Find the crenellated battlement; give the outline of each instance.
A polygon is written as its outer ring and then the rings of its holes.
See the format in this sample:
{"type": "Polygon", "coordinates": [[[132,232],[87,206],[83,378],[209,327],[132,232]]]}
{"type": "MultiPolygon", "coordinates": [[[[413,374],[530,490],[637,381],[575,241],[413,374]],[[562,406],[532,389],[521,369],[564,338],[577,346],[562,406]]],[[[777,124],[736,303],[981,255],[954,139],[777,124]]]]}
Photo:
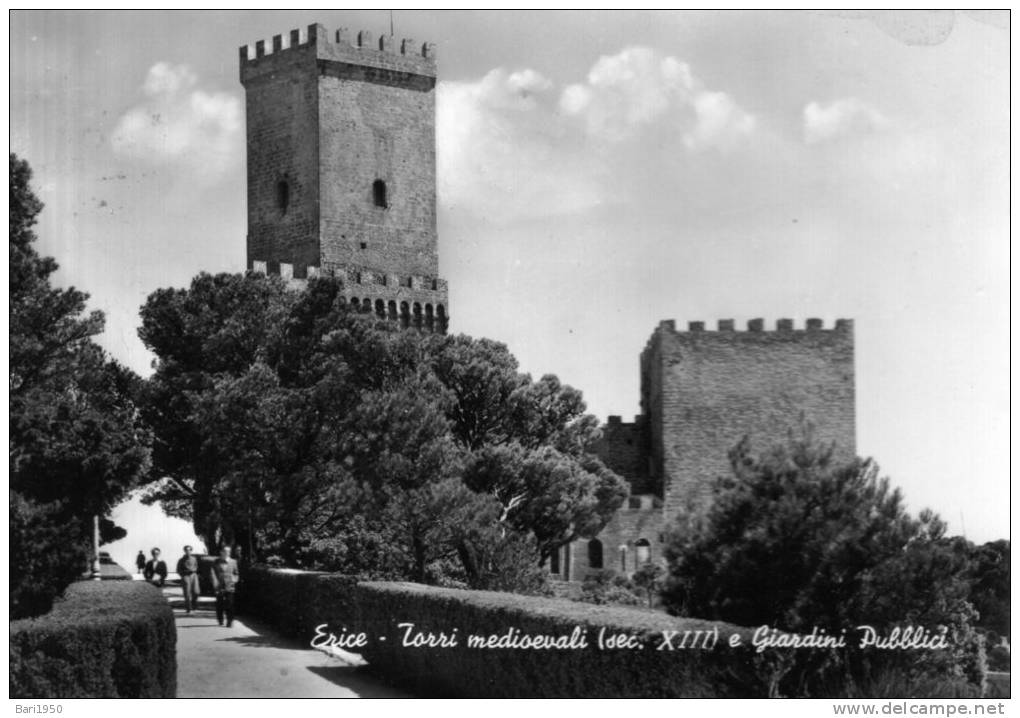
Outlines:
{"type": "MultiPolygon", "coordinates": [[[[807,332],[830,331],[851,332],[853,327],[853,319],[837,319],[831,329],[825,329],[823,320],[816,318],[806,319],[802,328],[795,328],[793,319],[785,318],[776,320],[774,330],[766,330],[765,325],[765,320],[760,318],[747,320],[746,332],[750,333],[779,332],[807,332]]],[[[705,321],[692,321],[688,322],[686,331],[677,329],[675,320],[661,320],[657,331],[667,331],[675,333],[711,333],[738,332],[734,319],[718,319],[715,330],[706,329],[705,321]]]]}
{"type": "Polygon", "coordinates": [[[837,319],[829,329],[821,318],[809,318],[796,325],[793,319],[787,318],[776,319],[773,329],[766,328],[765,319],[756,318],[746,321],[746,329],[738,329],[734,319],[718,319],[714,328],[708,328],[705,321],[688,321],[685,329],[678,329],[676,320],[662,320],[648,339],[642,356],[650,355],[663,345],[682,345],[748,346],[758,344],[793,343],[806,342],[810,344],[822,343],[845,347],[852,353],[854,340],[853,319],[837,319]]]}
{"type": "Polygon", "coordinates": [[[321,276],[332,276],[339,279],[344,288],[343,296],[353,309],[365,313],[375,313],[379,318],[397,321],[403,326],[443,333],[447,330],[449,319],[446,281],[435,277],[408,277],[400,284],[386,284],[375,281],[384,275],[354,269],[296,265],[282,262],[274,263],[254,259],[250,271],[261,274],[279,276],[293,288],[303,288],[309,279],[321,276]]]}
{"type": "Polygon", "coordinates": [[[346,286],[360,286],[366,289],[373,287],[392,289],[404,288],[416,292],[434,292],[444,294],[448,291],[448,285],[445,279],[430,276],[389,274],[376,270],[360,267],[336,265],[317,266],[259,260],[253,260],[250,268],[252,272],[280,276],[285,279],[306,279],[321,276],[332,276],[338,278],[346,286]]]}
{"type": "Polygon", "coordinates": [[[299,61],[309,57],[321,62],[332,62],[346,65],[373,68],[380,71],[392,71],[436,78],[436,45],[428,42],[421,43],[409,38],[398,39],[388,35],[382,35],[377,38],[369,31],[352,32],[346,28],[341,28],[330,34],[322,24],[311,24],[305,30],[293,29],[286,35],[274,35],[269,42],[263,40],[239,47],[241,81],[245,82],[263,74],[279,62],[299,61]]]}

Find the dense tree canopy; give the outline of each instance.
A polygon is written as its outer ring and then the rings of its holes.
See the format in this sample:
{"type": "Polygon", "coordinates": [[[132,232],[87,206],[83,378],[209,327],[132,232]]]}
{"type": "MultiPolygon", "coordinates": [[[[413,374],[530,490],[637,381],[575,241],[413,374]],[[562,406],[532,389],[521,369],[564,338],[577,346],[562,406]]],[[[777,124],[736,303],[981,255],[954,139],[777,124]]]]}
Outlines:
{"type": "Polygon", "coordinates": [[[836,673],[841,685],[869,685],[898,672],[910,686],[932,681],[944,686],[980,684],[983,664],[979,638],[971,626],[976,614],[967,599],[970,591],[967,542],[946,537],[946,525],[928,510],[914,518],[905,510],[899,490],[892,490],[873,462],[858,459],[842,465],[832,461],[832,448],[815,443],[808,428],[785,444],[755,456],[746,438],[729,454],[733,475],[719,479],[711,506],[705,515],[684,517],[672,531],[666,549],[670,577],[663,599],[672,612],[808,634],[818,626],[835,635],[845,628],[850,634],[848,653],[815,652],[812,672],[787,677],[802,684],[786,688],[794,695],[807,695],[813,689],[831,696],[832,686],[822,682],[836,673]],[[895,626],[920,626],[935,632],[946,626],[950,648],[938,651],[856,651],[862,624],[886,633],[895,626]]]}
{"type": "Polygon", "coordinates": [[[970,551],[972,585],[970,599],[979,614],[978,626],[985,630],[998,636],[1010,637],[1010,540],[1002,539],[972,547],[970,551]]]}
{"type": "MultiPolygon", "coordinates": [[[[26,162],[10,155],[10,330],[9,401],[11,553],[20,558],[12,562],[12,614],[38,613],[47,610],[53,596],[84,570],[92,515],[103,515],[124,498],[148,465],[147,435],[132,400],[139,378],[107,357],[92,339],[104,329],[102,312],[84,313],[87,295],[73,288],[61,289],[50,286],[50,277],[58,267],[54,260],[37,254],[33,228],[42,205],[30,188],[31,170],[26,162]]],[[[107,537],[119,534],[107,526],[107,537]]]]}
{"type": "Polygon", "coordinates": [[[278,278],[255,275],[199,275],[189,289],[156,291],[142,309],[141,338],[159,359],[145,390],[144,414],[154,431],[153,476],[159,480],[149,495],[174,514],[190,518],[211,549],[223,543],[237,543],[256,558],[419,580],[446,574],[476,586],[503,586],[506,575],[522,572],[511,568],[525,558],[534,567],[564,542],[599,531],[626,496],[626,485],[586,450],[597,429],[578,392],[549,375],[536,381],[521,373],[506,347],[492,341],[405,331],[348,309],[336,279],[319,278],[300,291],[287,289],[278,278]]]}
{"type": "MultiPolygon", "coordinates": [[[[754,455],[746,438],[731,453],[732,476],[720,479],[706,515],[685,517],[672,532],[665,551],[669,565],[669,582],[662,598],[673,612],[756,627],[767,626],[806,635],[819,626],[834,635],[847,628],[854,646],[858,627],[865,624],[886,632],[896,626],[919,625],[937,632],[943,626],[948,629],[950,649],[919,654],[913,651],[879,651],[851,656],[848,663],[835,663],[844,674],[858,681],[870,680],[868,670],[886,659],[907,662],[906,670],[922,675],[935,675],[947,685],[953,680],[979,682],[981,659],[978,640],[971,626],[976,614],[969,602],[968,551],[965,541],[945,537],[945,524],[927,509],[915,519],[905,511],[899,491],[891,488],[872,461],[858,460],[843,464],[832,461],[832,447],[817,444],[808,430],[761,455],[754,455]]],[[[802,696],[804,687],[791,692],[802,696]]]]}

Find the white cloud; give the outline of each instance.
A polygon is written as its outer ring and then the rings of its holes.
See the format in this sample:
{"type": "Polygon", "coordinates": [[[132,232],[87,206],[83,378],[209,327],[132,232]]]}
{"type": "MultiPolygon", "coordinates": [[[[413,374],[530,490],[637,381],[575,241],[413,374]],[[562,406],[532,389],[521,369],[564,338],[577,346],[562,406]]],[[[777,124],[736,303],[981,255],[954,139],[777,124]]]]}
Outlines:
{"type": "Polygon", "coordinates": [[[560,87],[533,70],[493,70],[476,82],[448,82],[439,84],[437,107],[438,172],[441,201],[498,221],[572,213],[600,205],[627,201],[646,178],[641,158],[669,155],[679,157],[710,149],[731,150],[755,131],[755,119],[724,92],[708,90],[694,76],[689,65],[648,48],[634,47],[597,59],[583,81],[560,87]]]}
{"type": "Polygon", "coordinates": [[[601,57],[590,70],[586,84],[574,84],[565,88],[559,105],[566,114],[581,117],[590,135],[612,141],[620,141],[632,138],[644,126],[656,121],[666,113],[675,99],[689,93],[687,68],[671,58],[661,59],[650,48],[627,48],[616,55],[601,57]]]}
{"type": "Polygon", "coordinates": [[[527,69],[522,71],[513,73],[507,78],[507,86],[512,90],[521,98],[526,100],[531,93],[545,91],[553,87],[552,82],[540,74],[530,69],[527,69]]]}
{"type": "Polygon", "coordinates": [[[197,172],[196,178],[209,179],[217,176],[238,160],[243,143],[238,136],[242,127],[240,102],[229,93],[215,93],[197,89],[198,79],[188,66],[159,62],[150,68],[142,87],[143,100],[121,116],[111,137],[113,150],[121,156],[152,163],[183,162],[197,172]]]}
{"type": "Polygon", "coordinates": [[[583,210],[599,202],[599,192],[590,175],[591,163],[571,149],[572,141],[556,114],[549,92],[553,84],[532,70],[511,73],[497,68],[475,83],[440,82],[437,103],[438,177],[440,200],[449,205],[464,207],[475,213],[499,222],[523,215],[532,217],[583,210]]]}
{"type": "Polygon", "coordinates": [[[725,93],[707,90],[694,76],[689,65],[669,56],[664,57],[652,49],[633,46],[611,56],[600,57],[588,74],[586,84],[573,84],[565,88],[560,99],[560,109],[567,115],[579,118],[590,136],[610,142],[630,141],[651,127],[662,125],[681,134],[687,149],[726,148],[752,132],[755,126],[754,118],[725,93]]]}
{"type": "Polygon", "coordinates": [[[745,112],[725,93],[717,92],[701,92],[693,98],[697,121],[693,129],[685,134],[684,141],[690,149],[699,149],[709,147],[728,148],[754,131],[756,123],[753,116],[745,112]]]}
{"type": "Polygon", "coordinates": [[[189,89],[197,83],[197,78],[189,67],[181,65],[175,66],[160,62],[150,68],[143,86],[143,93],[149,96],[155,96],[173,94],[189,89]]]}
{"type": "Polygon", "coordinates": [[[877,110],[856,98],[842,98],[825,105],[812,101],[803,109],[805,139],[809,144],[835,140],[846,136],[864,134],[883,129],[889,124],[888,120],[877,110]]]}

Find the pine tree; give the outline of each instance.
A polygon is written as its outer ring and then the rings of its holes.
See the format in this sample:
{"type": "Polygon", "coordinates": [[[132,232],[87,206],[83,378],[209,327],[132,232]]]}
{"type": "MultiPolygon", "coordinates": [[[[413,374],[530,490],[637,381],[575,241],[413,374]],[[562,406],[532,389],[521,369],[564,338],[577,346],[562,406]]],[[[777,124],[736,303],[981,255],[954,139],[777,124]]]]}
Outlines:
{"type": "Polygon", "coordinates": [[[73,288],[53,288],[49,280],[58,267],[54,259],[37,254],[33,227],[43,206],[30,188],[31,171],[27,163],[12,154],[10,158],[10,364],[9,368],[11,572],[11,610],[13,617],[45,612],[66,585],[86,569],[86,556],[91,546],[91,517],[105,515],[126,496],[148,464],[148,434],[141,424],[132,398],[139,381],[135,375],[108,358],[92,339],[104,329],[102,312],[85,313],[87,295],[73,288]]]}

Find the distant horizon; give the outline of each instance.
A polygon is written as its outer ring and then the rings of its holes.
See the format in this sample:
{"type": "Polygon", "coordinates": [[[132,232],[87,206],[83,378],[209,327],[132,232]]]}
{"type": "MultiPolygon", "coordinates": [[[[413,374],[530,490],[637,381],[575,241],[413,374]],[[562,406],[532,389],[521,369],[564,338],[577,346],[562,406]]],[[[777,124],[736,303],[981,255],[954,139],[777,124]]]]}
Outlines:
{"type": "MultiPolygon", "coordinates": [[[[502,341],[535,378],[549,372],[583,392],[591,414],[631,421],[639,409],[638,357],[658,322],[735,320],[738,329],[760,316],[771,331],[777,319],[854,319],[858,454],[874,458],[914,514],[928,506],[949,523],[949,532],[979,543],[1009,537],[1009,104],[1009,17],[991,12],[399,12],[394,15],[399,34],[438,44],[437,139],[440,274],[450,285],[450,331],[502,341]]],[[[139,306],[158,287],[186,287],[198,272],[245,271],[244,94],[237,77],[237,48],[311,23],[381,32],[390,26],[386,10],[270,12],[12,11],[11,16],[11,149],[33,167],[33,187],[44,203],[36,248],[61,264],[54,284],[81,288],[108,317],[101,343],[112,356],[145,377],[153,360],[137,337],[139,306]]],[[[141,529],[150,510],[135,508],[128,518],[141,529]]]]}

